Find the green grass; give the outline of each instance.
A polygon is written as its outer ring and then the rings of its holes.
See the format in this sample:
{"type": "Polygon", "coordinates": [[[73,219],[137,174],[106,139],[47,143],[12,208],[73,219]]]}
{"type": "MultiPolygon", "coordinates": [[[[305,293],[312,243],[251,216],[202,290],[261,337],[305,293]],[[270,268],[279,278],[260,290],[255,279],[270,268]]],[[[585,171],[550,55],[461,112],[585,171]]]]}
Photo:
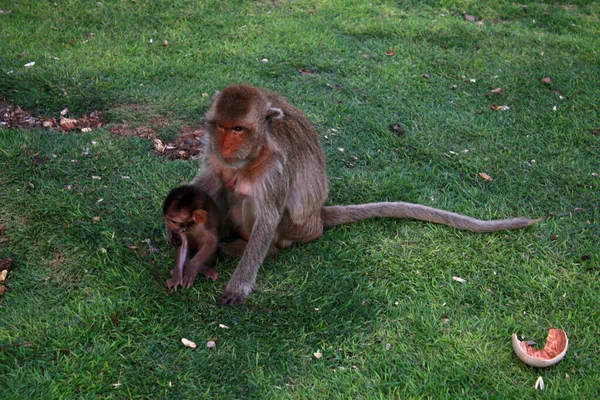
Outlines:
{"type": "Polygon", "coordinates": [[[66,134],[22,129],[0,129],[0,224],[5,226],[0,255],[14,260],[0,304],[0,399],[142,398],[478,398],[593,398],[599,396],[600,322],[600,138],[591,132],[600,126],[600,3],[587,1],[530,2],[455,0],[403,1],[121,1],[25,1],[0,3],[0,18],[0,100],[54,118],[66,106],[74,116],[103,109],[107,125],[89,133],[66,134]],[[172,138],[180,125],[198,125],[214,91],[232,82],[247,82],[280,92],[307,114],[321,135],[331,179],[330,204],[394,200],[417,202],[479,217],[550,216],[532,229],[479,235],[415,221],[375,220],[328,230],[320,241],[293,248],[267,260],[260,271],[256,293],[241,307],[220,307],[216,300],[237,262],[218,258],[215,266],[223,274],[219,282],[198,281],[191,290],[168,293],[164,285],[174,256],[164,241],[160,205],[169,189],[194,176],[198,161],[168,161],[154,154],[149,140],[112,135],[107,128],[116,123],[142,124],[161,116],[170,122],[159,134],[172,138]],[[565,359],[553,367],[540,371],[522,364],[511,351],[510,335],[515,332],[542,343],[550,326],[565,329],[571,344],[565,359]],[[390,123],[401,123],[408,132],[399,138],[387,128],[390,123]],[[544,394],[533,389],[539,375],[547,383],[544,394]],[[165,252],[147,254],[145,238],[165,252]],[[200,346],[191,351],[180,344],[184,336],[200,346]],[[482,25],[462,19],[463,11],[484,21],[482,25]],[[509,105],[509,111],[491,111],[489,105],[509,105]],[[36,153],[48,160],[40,166],[31,161],[36,153]],[[217,341],[216,349],[204,349],[207,340],[217,341]],[[506,94],[485,96],[499,86],[506,94]],[[478,173],[487,172],[494,180],[483,181],[478,173]],[[550,86],[539,82],[551,76],[550,86]]]}

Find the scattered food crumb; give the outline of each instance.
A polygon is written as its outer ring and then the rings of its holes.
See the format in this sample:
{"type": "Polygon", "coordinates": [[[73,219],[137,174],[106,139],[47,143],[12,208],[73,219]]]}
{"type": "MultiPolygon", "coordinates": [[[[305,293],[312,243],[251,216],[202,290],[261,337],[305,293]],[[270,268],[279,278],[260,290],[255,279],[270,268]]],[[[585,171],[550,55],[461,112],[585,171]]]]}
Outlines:
{"type": "Polygon", "coordinates": [[[544,390],[544,382],[542,376],[539,376],[536,381],[535,385],[535,389],[538,390],[544,390]]]}
{"type": "Polygon", "coordinates": [[[494,180],[487,174],[482,172],[478,174],[479,176],[480,177],[486,181],[490,181],[494,180]]]}
{"type": "Polygon", "coordinates": [[[189,348],[195,349],[197,347],[195,343],[185,338],[182,338],[181,341],[183,345],[189,348]]]}
{"type": "Polygon", "coordinates": [[[505,105],[488,105],[488,108],[492,109],[494,111],[506,111],[510,109],[510,107],[505,105]]]}

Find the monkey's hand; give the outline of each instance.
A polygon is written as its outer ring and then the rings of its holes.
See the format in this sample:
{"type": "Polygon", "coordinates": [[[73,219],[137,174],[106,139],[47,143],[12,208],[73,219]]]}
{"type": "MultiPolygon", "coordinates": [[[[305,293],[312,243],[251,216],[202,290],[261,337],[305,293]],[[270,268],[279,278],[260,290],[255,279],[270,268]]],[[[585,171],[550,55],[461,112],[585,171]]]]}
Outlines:
{"type": "Polygon", "coordinates": [[[165,224],[165,234],[167,243],[172,246],[177,247],[181,246],[182,243],[180,238],[178,235],[174,235],[172,231],[168,229],[165,224]]]}
{"type": "Polygon", "coordinates": [[[182,285],[183,281],[178,269],[176,268],[175,268],[170,271],[172,278],[167,280],[166,283],[167,288],[177,291],[178,286],[182,285]]]}
{"type": "Polygon", "coordinates": [[[198,267],[189,261],[184,264],[183,273],[182,284],[181,282],[182,287],[187,289],[191,288],[196,277],[198,271],[198,267]]]}
{"type": "Polygon", "coordinates": [[[251,285],[241,282],[237,282],[230,280],[226,285],[223,293],[220,298],[221,305],[243,304],[247,297],[252,293],[253,289],[251,285]]]}

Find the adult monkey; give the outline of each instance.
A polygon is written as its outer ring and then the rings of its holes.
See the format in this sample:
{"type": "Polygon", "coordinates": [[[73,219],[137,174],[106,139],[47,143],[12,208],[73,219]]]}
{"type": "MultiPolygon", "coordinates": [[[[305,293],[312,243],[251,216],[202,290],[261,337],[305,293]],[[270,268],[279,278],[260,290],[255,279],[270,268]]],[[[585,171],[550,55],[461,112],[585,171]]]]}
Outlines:
{"type": "MultiPolygon", "coordinates": [[[[401,202],[390,202],[343,206],[323,206],[329,194],[324,155],[313,127],[304,115],[278,95],[247,85],[230,85],[216,95],[206,117],[209,141],[200,172],[191,183],[207,193],[228,213],[229,221],[244,239],[230,244],[242,258],[227,285],[221,298],[222,304],[242,303],[252,291],[259,268],[267,254],[299,242],[312,241],[322,236],[323,228],[374,217],[412,218],[451,226],[479,233],[521,228],[535,224],[539,219],[520,218],[501,220],[485,221],[421,205],[401,202]]],[[[228,253],[226,244],[223,249],[228,253]]]]}

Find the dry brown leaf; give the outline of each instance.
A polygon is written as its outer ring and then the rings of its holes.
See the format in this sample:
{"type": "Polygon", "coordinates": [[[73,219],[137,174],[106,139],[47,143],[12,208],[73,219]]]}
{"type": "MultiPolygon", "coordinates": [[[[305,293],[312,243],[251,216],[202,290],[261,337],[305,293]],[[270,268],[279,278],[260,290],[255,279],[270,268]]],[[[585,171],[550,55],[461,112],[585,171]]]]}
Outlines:
{"type": "Polygon", "coordinates": [[[551,83],[552,81],[550,77],[546,77],[541,79],[541,83],[545,84],[547,85],[551,83]]]}
{"type": "Polygon", "coordinates": [[[468,21],[470,22],[474,22],[476,19],[476,17],[465,13],[464,15],[463,13],[463,18],[468,21]]]}
{"type": "Polygon", "coordinates": [[[4,282],[6,279],[8,274],[8,270],[7,269],[3,269],[5,270],[0,271],[0,283],[4,282]]]}
{"type": "Polygon", "coordinates": [[[317,359],[321,359],[322,357],[322,353],[320,351],[316,351],[318,352],[313,353],[313,356],[317,359]]]}
{"type": "Polygon", "coordinates": [[[482,172],[478,174],[481,178],[487,181],[492,181],[493,179],[487,174],[482,172]]]}
{"type": "Polygon", "coordinates": [[[94,222],[98,222],[101,218],[100,216],[97,216],[92,218],[94,222]]]}
{"type": "Polygon", "coordinates": [[[453,280],[461,283],[465,283],[466,281],[465,279],[455,276],[452,277],[453,280]]]}
{"type": "Polygon", "coordinates": [[[7,290],[7,289],[4,285],[0,285],[0,295],[3,295],[7,290]]]}
{"type": "Polygon", "coordinates": [[[396,53],[391,50],[387,50],[386,53],[387,56],[392,56],[396,53]]]}
{"type": "Polygon", "coordinates": [[[205,348],[213,348],[217,345],[216,344],[215,342],[211,340],[212,341],[208,341],[205,346],[207,347],[205,348]]]}
{"type": "Polygon", "coordinates": [[[76,126],[77,120],[75,119],[67,118],[65,117],[61,117],[60,120],[60,125],[63,130],[68,131],[74,129],[76,126]]]}
{"type": "Polygon", "coordinates": [[[510,109],[510,107],[505,105],[488,105],[488,109],[489,108],[494,111],[505,111],[510,109]]]}

